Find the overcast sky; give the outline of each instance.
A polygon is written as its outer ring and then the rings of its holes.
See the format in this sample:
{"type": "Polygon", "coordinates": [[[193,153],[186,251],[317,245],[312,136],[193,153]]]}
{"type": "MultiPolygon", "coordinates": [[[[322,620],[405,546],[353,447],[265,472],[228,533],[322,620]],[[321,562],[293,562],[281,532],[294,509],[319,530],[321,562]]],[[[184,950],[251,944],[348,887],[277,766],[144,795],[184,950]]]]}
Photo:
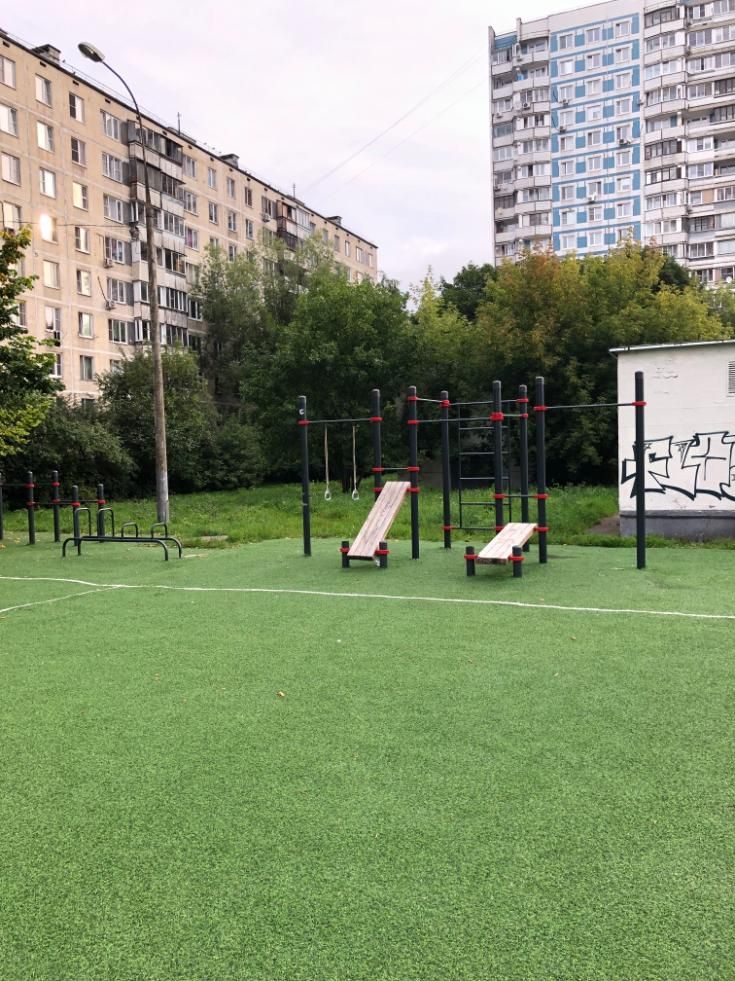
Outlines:
{"type": "Polygon", "coordinates": [[[346,226],[379,246],[381,270],[407,288],[421,279],[430,265],[436,275],[451,279],[465,263],[489,261],[489,168],[487,28],[491,22],[498,32],[513,29],[516,15],[528,20],[576,5],[562,0],[523,0],[506,10],[480,0],[342,0],[263,0],[247,3],[237,0],[145,0],[103,3],[90,0],[34,0],[5,8],[0,27],[34,46],[47,42],[60,48],[65,61],[113,88],[117,82],[103,67],[84,60],[75,47],[79,40],[91,40],[126,79],[143,107],[174,126],[180,112],[182,130],[223,153],[237,152],[241,166],[282,189],[296,192],[307,204],[325,215],[340,214],[346,226]],[[407,113],[407,117],[344,166],[324,176],[407,113]]]}

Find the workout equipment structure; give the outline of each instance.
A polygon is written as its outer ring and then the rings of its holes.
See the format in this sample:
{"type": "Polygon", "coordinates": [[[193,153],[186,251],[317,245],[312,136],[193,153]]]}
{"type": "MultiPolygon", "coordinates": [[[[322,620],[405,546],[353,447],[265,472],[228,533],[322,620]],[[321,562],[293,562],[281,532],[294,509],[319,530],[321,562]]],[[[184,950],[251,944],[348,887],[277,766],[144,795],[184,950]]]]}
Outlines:
{"type": "MultiPolygon", "coordinates": [[[[411,501],[412,559],[419,559],[418,460],[418,428],[425,423],[441,425],[443,547],[452,547],[452,531],[485,532],[493,536],[478,553],[472,545],[465,548],[466,575],[475,575],[477,564],[512,564],[514,578],[522,577],[522,564],[531,539],[537,535],[539,564],[548,563],[548,539],[546,457],[547,413],[631,407],[635,409],[636,429],[635,459],[638,473],[644,473],[645,439],[644,373],[635,373],[635,399],[631,402],[546,405],[544,377],[536,377],[532,418],[527,386],[520,384],[517,398],[503,400],[501,382],[493,381],[491,400],[452,403],[446,390],[436,399],[419,397],[413,385],[407,393],[408,417],[409,466],[388,468],[382,465],[380,390],[373,389],[370,416],[357,419],[308,419],[306,396],[299,397],[298,406],[302,463],[302,508],[304,555],[311,555],[310,494],[308,426],[319,423],[325,425],[326,499],[330,499],[326,424],[353,424],[353,498],[357,485],[355,424],[369,422],[372,428],[375,503],[352,545],[343,540],[341,550],[343,567],[349,567],[350,560],[375,560],[380,567],[387,567],[387,534],[407,495],[411,501]],[[452,524],[452,472],[451,429],[455,427],[459,524],[452,524]],[[535,432],[535,493],[530,487],[529,422],[533,417],[535,432]],[[418,403],[434,404],[440,408],[439,418],[418,418],[418,403]],[[517,448],[517,490],[512,487],[511,443],[517,448]],[[489,510],[495,524],[476,524],[477,509],[489,510]],[[492,486],[492,500],[476,500],[475,489],[492,486]],[[384,473],[407,472],[409,480],[382,481],[384,473]],[[513,520],[513,501],[520,504],[520,521],[513,520]],[[536,520],[530,520],[531,501],[536,503],[536,520]],[[486,473],[473,472],[478,461],[486,473]],[[479,414],[485,406],[490,408],[489,414],[479,414]]],[[[646,568],[645,516],[645,487],[640,480],[636,485],[636,568],[646,568]]]]}

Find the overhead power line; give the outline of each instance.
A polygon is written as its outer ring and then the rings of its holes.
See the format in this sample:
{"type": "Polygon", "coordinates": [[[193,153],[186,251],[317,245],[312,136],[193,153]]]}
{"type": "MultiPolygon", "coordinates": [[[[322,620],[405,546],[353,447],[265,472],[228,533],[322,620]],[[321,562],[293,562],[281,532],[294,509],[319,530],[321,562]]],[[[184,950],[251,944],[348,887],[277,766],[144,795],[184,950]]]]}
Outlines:
{"type": "Polygon", "coordinates": [[[482,57],[485,52],[484,46],[482,51],[466,61],[398,118],[382,130],[375,136],[316,180],[307,185],[305,192],[310,190],[330,177],[395,128],[429,100],[432,96],[482,57]]]}

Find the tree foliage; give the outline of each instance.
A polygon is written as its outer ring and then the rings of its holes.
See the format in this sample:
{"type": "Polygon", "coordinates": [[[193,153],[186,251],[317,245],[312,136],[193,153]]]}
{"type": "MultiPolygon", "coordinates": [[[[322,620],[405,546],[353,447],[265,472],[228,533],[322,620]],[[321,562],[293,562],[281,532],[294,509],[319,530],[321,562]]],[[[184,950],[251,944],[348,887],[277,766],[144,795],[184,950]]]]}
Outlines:
{"type": "Polygon", "coordinates": [[[46,342],[39,342],[26,333],[16,322],[19,298],[32,288],[34,277],[21,276],[19,269],[24,253],[31,241],[30,232],[27,228],[16,233],[8,229],[0,231],[0,459],[14,455],[26,444],[32,431],[42,422],[51,405],[53,394],[61,385],[50,376],[55,357],[46,342]]]}

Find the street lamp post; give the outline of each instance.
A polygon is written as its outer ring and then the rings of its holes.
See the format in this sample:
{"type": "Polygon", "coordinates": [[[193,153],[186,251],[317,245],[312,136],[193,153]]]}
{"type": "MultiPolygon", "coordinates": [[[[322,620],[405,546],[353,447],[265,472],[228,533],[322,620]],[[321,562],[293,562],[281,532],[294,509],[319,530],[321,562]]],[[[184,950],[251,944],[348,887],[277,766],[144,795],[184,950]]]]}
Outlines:
{"type": "Polygon", "coordinates": [[[139,106],[132,91],[123,77],[107,63],[102,52],[90,43],[82,42],[78,46],[81,53],[92,61],[103,64],[122,83],[134,105],[138,123],[142,150],[145,197],[145,212],[147,247],[148,286],[150,313],[150,327],[152,347],[154,423],[157,518],[158,522],[169,522],[169,513],[166,426],[159,312],[154,237],[154,223],[144,129],[139,106]]]}

